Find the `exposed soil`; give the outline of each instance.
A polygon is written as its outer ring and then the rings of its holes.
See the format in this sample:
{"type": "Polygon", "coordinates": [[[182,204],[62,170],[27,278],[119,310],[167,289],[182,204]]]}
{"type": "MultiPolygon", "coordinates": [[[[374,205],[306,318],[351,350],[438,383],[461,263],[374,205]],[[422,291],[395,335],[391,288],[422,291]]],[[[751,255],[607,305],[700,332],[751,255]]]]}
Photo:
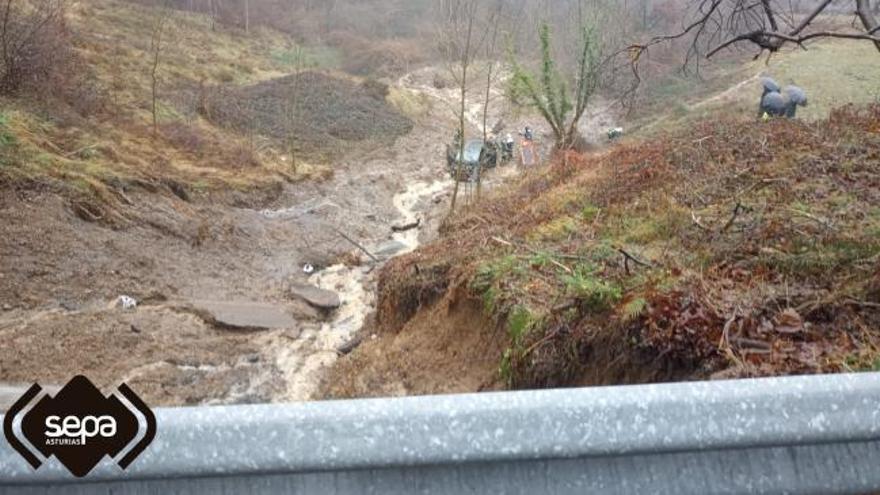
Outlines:
{"type": "MultiPolygon", "coordinates": [[[[428,113],[417,119],[412,130],[389,145],[339,158],[329,180],[291,184],[272,192],[227,197],[170,187],[146,188],[136,184],[125,187],[124,199],[107,211],[91,209],[40,183],[4,186],[0,198],[0,384],[32,383],[61,385],[80,372],[104,387],[127,382],[152,406],[306,400],[314,395],[321,376],[339,355],[337,349],[349,344],[375,305],[376,263],[343,238],[343,234],[372,252],[393,255],[413,250],[420,241],[432,237],[448,207],[450,182],[442,158],[454,124],[444,102],[433,99],[428,113]],[[293,282],[310,284],[340,293],[341,308],[323,312],[294,297],[288,289],[293,282]],[[113,303],[123,294],[139,301],[136,309],[122,309],[113,303]],[[296,320],[289,328],[276,328],[280,311],[296,320]],[[391,227],[417,221],[421,228],[394,233],[391,227]],[[244,308],[260,308],[261,317],[250,318],[244,308]],[[314,275],[302,272],[306,263],[316,268],[314,275]],[[269,319],[271,329],[256,328],[269,319]]],[[[452,312],[448,332],[460,331],[473,313],[452,312]]],[[[492,187],[514,171],[508,168],[488,174],[486,188],[492,187]]],[[[403,83],[398,89],[418,94],[422,87],[403,83]]],[[[469,382],[454,389],[465,390],[478,384],[469,382]]],[[[486,383],[493,374],[486,368],[486,383]]]]}
{"type": "Polygon", "coordinates": [[[400,396],[428,394],[461,393],[504,388],[498,373],[498,357],[503,351],[504,329],[496,326],[484,313],[480,301],[467,297],[459,299],[452,295],[420,312],[398,333],[384,332],[374,327],[365,329],[369,338],[348,358],[341,359],[323,381],[321,393],[325,398],[400,396]]]}
{"type": "Polygon", "coordinates": [[[292,132],[296,137],[296,148],[311,154],[322,153],[337,157],[365,141],[377,140],[389,143],[412,130],[413,123],[385,101],[388,87],[383,83],[372,81],[357,83],[335,76],[311,71],[261,82],[248,87],[214,88],[205,90],[198,105],[200,111],[212,121],[246,132],[287,140],[292,132]]]}
{"type": "Polygon", "coordinates": [[[310,326],[317,326],[315,311],[286,298],[284,281],[296,276],[307,251],[298,234],[279,222],[266,221],[257,210],[185,202],[176,196],[138,192],[130,195],[133,205],[122,210],[134,222],[116,229],[80,219],[61,197],[48,193],[4,191],[2,196],[0,250],[3,260],[0,296],[5,311],[0,316],[2,381],[64,384],[73,373],[83,373],[104,386],[125,380],[156,404],[184,404],[217,401],[266,400],[278,387],[267,372],[267,357],[252,335],[218,329],[191,310],[188,300],[263,301],[278,302],[300,321],[298,327],[274,332],[293,338],[310,326]],[[121,294],[132,296],[141,303],[136,310],[126,311],[113,307],[112,302],[121,294]]]}

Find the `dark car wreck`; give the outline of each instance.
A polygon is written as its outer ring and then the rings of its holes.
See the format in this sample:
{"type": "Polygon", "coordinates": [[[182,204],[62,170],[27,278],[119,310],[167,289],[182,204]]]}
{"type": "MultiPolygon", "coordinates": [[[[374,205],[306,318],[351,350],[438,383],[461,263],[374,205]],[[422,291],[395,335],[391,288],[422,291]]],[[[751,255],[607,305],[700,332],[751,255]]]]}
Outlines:
{"type": "Polygon", "coordinates": [[[485,142],[479,138],[465,141],[463,159],[460,147],[453,144],[447,146],[447,167],[451,177],[463,181],[475,181],[479,176],[481,170],[493,168],[509,159],[508,154],[503,152],[499,155],[499,144],[492,142],[485,142]]]}

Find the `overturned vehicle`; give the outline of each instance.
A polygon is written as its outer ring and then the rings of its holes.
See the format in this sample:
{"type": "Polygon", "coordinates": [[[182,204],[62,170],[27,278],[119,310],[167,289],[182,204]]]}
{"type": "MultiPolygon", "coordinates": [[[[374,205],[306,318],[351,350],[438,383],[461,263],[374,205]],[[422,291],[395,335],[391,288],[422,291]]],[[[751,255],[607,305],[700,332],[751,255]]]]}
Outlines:
{"type": "Polygon", "coordinates": [[[447,167],[451,177],[460,181],[476,181],[481,171],[492,168],[509,161],[512,155],[512,150],[508,150],[504,143],[498,143],[491,141],[486,142],[480,139],[473,139],[465,142],[463,149],[456,143],[447,146],[447,167]]]}

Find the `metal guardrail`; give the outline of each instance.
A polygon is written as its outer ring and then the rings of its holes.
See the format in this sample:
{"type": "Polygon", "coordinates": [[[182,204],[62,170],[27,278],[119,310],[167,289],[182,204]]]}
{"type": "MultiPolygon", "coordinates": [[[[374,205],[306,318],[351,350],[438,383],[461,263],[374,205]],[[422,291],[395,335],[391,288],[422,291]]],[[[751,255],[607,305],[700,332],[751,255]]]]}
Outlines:
{"type": "Polygon", "coordinates": [[[4,442],[0,450],[0,493],[134,493],[138,494],[269,493],[440,493],[444,494],[521,493],[696,493],[864,493],[880,490],[880,373],[667,384],[293,404],[155,409],[159,429],[153,444],[125,472],[107,459],[86,478],[74,480],[54,458],[36,472],[4,442]]]}

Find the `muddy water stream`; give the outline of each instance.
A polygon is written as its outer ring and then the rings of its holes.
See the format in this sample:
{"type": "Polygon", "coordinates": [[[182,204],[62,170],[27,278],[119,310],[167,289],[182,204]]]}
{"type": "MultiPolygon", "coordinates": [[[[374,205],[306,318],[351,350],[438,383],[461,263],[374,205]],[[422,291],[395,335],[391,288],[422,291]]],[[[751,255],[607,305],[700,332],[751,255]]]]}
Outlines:
{"type": "MultiPolygon", "coordinates": [[[[370,283],[378,266],[372,262],[358,266],[350,266],[343,264],[332,265],[310,276],[308,282],[317,287],[335,292],[339,295],[341,305],[316,329],[305,329],[296,339],[274,339],[270,344],[277,368],[282,372],[286,388],[275,399],[280,402],[309,400],[317,387],[321,371],[331,365],[338,357],[337,349],[354,338],[356,333],[364,324],[367,316],[375,306],[375,295],[370,283]]],[[[439,180],[432,182],[414,182],[393,197],[393,204],[400,216],[396,224],[409,224],[418,220],[432,202],[431,198],[453,188],[452,180],[439,180]]],[[[414,251],[419,245],[420,228],[414,228],[406,231],[394,233],[391,240],[401,243],[404,247],[396,252],[394,256],[414,251]]],[[[274,212],[263,212],[267,216],[274,216],[274,212]]],[[[366,246],[371,251],[379,246],[366,246]]]]}
{"type": "MultiPolygon", "coordinates": [[[[426,98],[434,103],[430,106],[436,114],[427,118],[409,135],[397,141],[391,156],[364,163],[349,177],[337,177],[336,186],[326,189],[322,198],[313,198],[292,208],[263,212],[265,217],[291,219],[325,208],[335,208],[341,211],[357,211],[357,206],[347,200],[352,192],[344,187],[354,181],[369,191],[372,177],[364,169],[404,179],[391,199],[396,215],[388,220],[392,225],[407,226],[421,220],[419,227],[394,233],[389,237],[364,244],[367,249],[384,260],[379,263],[369,262],[360,266],[332,265],[310,276],[308,282],[317,287],[338,293],[342,305],[318,325],[304,325],[301,332],[275,332],[268,335],[264,344],[268,358],[274,361],[274,366],[282,375],[283,390],[271,398],[273,402],[305,401],[312,398],[319,385],[322,373],[338,359],[337,349],[353,339],[376,304],[375,279],[379,265],[391,257],[411,252],[419,246],[424,234],[430,227],[427,221],[431,208],[448,207],[448,201],[436,205],[434,199],[453,190],[454,181],[438,174],[442,166],[440,161],[427,164],[421,157],[444,157],[446,141],[453,135],[454,124],[442,111],[459,97],[453,90],[435,88],[430,72],[414,73],[399,79],[397,86],[418,98],[426,98]]],[[[471,127],[470,134],[477,136],[482,126],[482,103],[477,99],[467,108],[466,119],[471,127]]],[[[484,187],[490,188],[518,174],[515,166],[505,166],[493,171],[484,178],[484,187]]],[[[490,126],[506,115],[506,108],[493,105],[488,122],[490,126]]],[[[514,133],[525,124],[521,119],[515,119],[505,132],[514,133]]],[[[365,195],[370,202],[386,191],[377,188],[378,193],[365,195]]],[[[495,88],[492,95],[501,98],[501,89],[495,88]]],[[[329,225],[341,220],[338,215],[329,225]]]]}
{"type": "MultiPolygon", "coordinates": [[[[393,201],[394,206],[401,214],[403,218],[401,224],[407,225],[420,220],[419,213],[416,208],[421,200],[435,195],[446,190],[451,190],[453,186],[453,180],[444,180],[430,183],[426,182],[418,182],[409,185],[405,191],[394,196],[393,201]]],[[[397,254],[404,254],[413,251],[419,246],[419,240],[420,228],[415,228],[406,231],[394,233],[393,239],[407,246],[397,254]]]]}

